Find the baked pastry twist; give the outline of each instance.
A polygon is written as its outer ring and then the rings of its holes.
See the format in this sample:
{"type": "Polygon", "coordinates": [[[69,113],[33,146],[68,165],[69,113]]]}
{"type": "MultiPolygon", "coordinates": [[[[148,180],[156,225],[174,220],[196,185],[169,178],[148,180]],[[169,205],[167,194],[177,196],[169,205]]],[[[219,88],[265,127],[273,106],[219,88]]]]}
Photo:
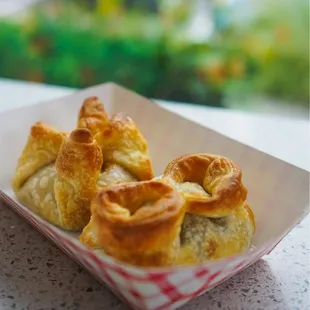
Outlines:
{"type": "Polygon", "coordinates": [[[121,184],[104,189],[97,194],[92,202],[91,208],[93,221],[93,228],[97,230],[98,237],[98,241],[105,253],[130,264],[142,266],[166,266],[174,264],[178,256],[180,245],[180,231],[183,220],[185,208],[181,197],[175,189],[163,183],[155,181],[146,181],[121,184]]]}
{"type": "Polygon", "coordinates": [[[86,129],[76,129],[68,136],[42,123],[36,123],[32,128],[27,143],[19,160],[16,171],[13,177],[12,187],[19,201],[46,220],[57,226],[67,230],[80,230],[88,223],[90,216],[90,202],[97,191],[97,184],[102,164],[102,154],[99,147],[89,131],[86,129]]]}
{"type": "Polygon", "coordinates": [[[186,201],[186,213],[182,227],[181,236],[181,252],[178,259],[179,264],[195,263],[230,256],[242,252],[250,247],[251,242],[255,229],[255,223],[253,214],[251,210],[245,202],[247,195],[247,191],[242,182],[242,173],[240,168],[230,160],[221,156],[209,154],[191,154],[178,157],[167,165],[163,175],[162,181],[176,188],[186,201]]]}

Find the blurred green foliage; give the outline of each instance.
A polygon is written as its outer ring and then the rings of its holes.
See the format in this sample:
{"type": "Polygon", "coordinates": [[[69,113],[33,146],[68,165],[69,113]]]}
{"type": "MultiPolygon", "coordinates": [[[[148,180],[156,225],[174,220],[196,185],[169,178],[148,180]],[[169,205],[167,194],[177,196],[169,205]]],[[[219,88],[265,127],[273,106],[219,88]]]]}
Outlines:
{"type": "Polygon", "coordinates": [[[143,14],[139,11],[125,12],[121,1],[98,1],[92,2],[92,11],[82,10],[71,2],[58,1],[33,11],[27,18],[17,21],[0,20],[0,76],[27,80],[79,88],[110,81],[120,84],[146,96],[154,98],[221,106],[226,93],[235,93],[240,99],[253,91],[259,91],[281,99],[290,99],[306,102],[308,97],[308,87],[304,86],[306,79],[305,61],[299,52],[286,53],[277,45],[272,49],[270,42],[265,42],[265,26],[255,25],[252,30],[264,29],[254,37],[249,31],[241,34],[239,29],[231,27],[207,43],[194,43],[182,36],[187,18],[187,5],[191,3],[187,1],[176,8],[143,14]]]}
{"type": "Polygon", "coordinates": [[[291,1],[287,0],[283,1],[278,0],[274,1],[265,0],[261,0],[261,11],[245,25],[241,22],[232,23],[227,29],[221,33],[221,40],[229,44],[238,45],[244,53],[251,55],[257,65],[255,74],[252,80],[252,90],[274,98],[293,102],[307,107],[309,102],[309,0],[291,1]]]}

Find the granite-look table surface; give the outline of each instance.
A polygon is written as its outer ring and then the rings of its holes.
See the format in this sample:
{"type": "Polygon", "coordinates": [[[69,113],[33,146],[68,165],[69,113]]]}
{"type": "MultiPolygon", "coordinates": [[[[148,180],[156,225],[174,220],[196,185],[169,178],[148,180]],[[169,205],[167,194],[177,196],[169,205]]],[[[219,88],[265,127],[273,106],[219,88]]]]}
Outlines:
{"type": "MultiPolygon", "coordinates": [[[[8,207],[0,203],[0,247],[1,251],[0,266],[0,309],[39,310],[66,309],[87,310],[105,309],[124,310],[129,308],[125,305],[107,289],[31,226],[27,222],[8,207]]],[[[268,309],[281,310],[310,310],[309,301],[309,241],[306,240],[305,235],[310,226],[310,218],[308,217],[295,228],[278,246],[273,252],[245,270],[203,295],[183,306],[181,310],[212,310],[225,309],[264,310],[268,309]]]]}
{"type": "MultiPolygon", "coordinates": [[[[0,310],[15,309],[22,310],[57,309],[106,310],[115,309],[119,310],[130,309],[113,294],[32,227],[26,221],[0,202],[0,310]]],[[[225,282],[180,308],[190,310],[217,310],[221,309],[242,310],[310,310],[309,292],[310,270],[310,216],[295,227],[275,249],[272,253],[225,282]]],[[[305,129],[309,124],[295,120],[249,115],[214,109],[208,109],[173,106],[174,111],[188,115],[191,110],[190,118],[203,122],[208,120],[210,127],[225,133],[225,127],[234,128],[226,125],[236,120],[242,125],[240,129],[227,130],[227,135],[305,168],[309,169],[309,151],[307,147],[308,136],[305,129]],[[295,152],[287,142],[287,132],[301,138],[292,141],[295,152]],[[270,132],[269,139],[264,139],[264,131],[270,132]],[[220,122],[224,125],[216,128],[220,122]],[[257,127],[266,129],[257,131],[257,127]],[[270,131],[270,127],[278,129],[270,131]]],[[[0,79],[0,110],[17,106],[21,103],[50,99],[67,94],[70,90],[26,83],[19,83],[0,79]]]]}

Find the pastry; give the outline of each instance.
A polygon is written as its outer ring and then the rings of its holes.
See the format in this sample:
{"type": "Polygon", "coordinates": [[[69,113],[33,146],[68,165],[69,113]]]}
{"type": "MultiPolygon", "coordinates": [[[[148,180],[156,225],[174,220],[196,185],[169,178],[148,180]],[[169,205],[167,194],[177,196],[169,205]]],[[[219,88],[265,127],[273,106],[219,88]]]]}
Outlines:
{"type": "Polygon", "coordinates": [[[247,203],[247,188],[243,185],[241,169],[231,160],[222,156],[204,153],[183,155],[171,161],[167,166],[162,176],[154,178],[146,141],[134,121],[123,113],[118,113],[111,119],[98,97],[90,97],[85,99],[78,115],[77,128],[70,133],[61,132],[43,123],[39,122],[32,126],[28,139],[19,160],[12,181],[12,187],[18,200],[31,210],[46,220],[62,229],[81,232],[79,239],[82,243],[94,249],[98,249],[122,262],[143,267],[174,266],[200,263],[231,256],[249,249],[255,230],[255,221],[253,213],[247,203]]]}
{"type": "MultiPolygon", "coordinates": [[[[130,174],[131,181],[138,181],[149,180],[154,177],[148,150],[147,142],[132,119],[123,113],[118,113],[110,120],[102,104],[98,97],[90,97],[85,100],[79,114],[78,128],[86,128],[90,130],[101,148],[104,162],[103,171],[114,164],[112,175],[116,169],[115,165],[122,167],[117,171],[120,181],[122,181],[121,174],[127,182],[130,174]]],[[[101,178],[102,187],[112,184],[109,180],[109,173],[105,173],[101,178]]],[[[114,184],[116,180],[112,177],[114,184]]]]}
{"type": "Polygon", "coordinates": [[[40,216],[51,223],[63,229],[75,231],[80,230],[89,222],[90,214],[90,202],[97,191],[97,183],[102,165],[102,154],[100,149],[90,132],[86,129],[76,129],[69,136],[54,129],[42,123],[36,123],[31,129],[28,140],[19,161],[13,178],[12,187],[16,196],[20,202],[40,216]]]}
{"type": "MultiPolygon", "coordinates": [[[[98,182],[98,188],[102,189],[108,186],[126,182],[130,182],[150,180],[154,177],[148,150],[147,143],[145,139],[131,118],[121,113],[116,114],[112,119],[109,119],[103,105],[97,97],[91,97],[84,101],[83,105],[79,114],[78,126],[87,128],[92,131],[97,142],[101,149],[103,156],[103,163],[98,182]]],[[[92,218],[79,237],[82,242],[93,248],[99,248],[96,235],[93,228],[93,221],[92,218]]]]}
{"type": "Polygon", "coordinates": [[[209,154],[189,154],[177,158],[170,162],[166,168],[162,177],[162,181],[174,187],[182,195],[186,202],[186,213],[181,231],[181,250],[178,260],[178,264],[183,264],[194,263],[217,259],[230,256],[244,251],[250,247],[251,242],[255,229],[255,223],[253,213],[246,203],[247,191],[242,182],[242,173],[240,168],[230,160],[222,156],[209,154]]]}
{"type": "Polygon", "coordinates": [[[84,101],[79,113],[77,127],[70,135],[58,131],[43,123],[36,123],[32,128],[13,177],[12,187],[19,201],[46,220],[55,225],[66,230],[81,231],[90,221],[90,204],[91,200],[99,188],[118,183],[151,179],[153,175],[146,142],[133,121],[129,118],[118,115],[114,119],[110,120],[99,98],[95,97],[89,97],[84,101]],[[97,137],[101,144],[97,143],[97,137]]]}
{"type": "Polygon", "coordinates": [[[87,128],[92,134],[94,136],[101,131],[104,130],[109,123],[109,118],[107,112],[106,112],[103,104],[98,97],[92,96],[85,99],[80,110],[78,115],[78,119],[77,128],[87,128]]]}
{"type": "Polygon", "coordinates": [[[93,227],[97,232],[99,244],[105,253],[119,260],[130,264],[142,266],[166,266],[173,265],[177,258],[180,247],[180,231],[183,220],[185,208],[181,196],[170,186],[161,182],[153,181],[125,183],[105,188],[96,194],[92,202],[91,209],[93,221],[93,227]]]}
{"type": "Polygon", "coordinates": [[[190,154],[179,157],[169,163],[162,176],[149,181],[141,182],[132,182],[106,187],[98,192],[92,203],[91,209],[92,215],[92,224],[87,226],[87,235],[95,238],[85,240],[82,233],[81,241],[123,262],[139,266],[163,266],[195,264],[231,256],[249,249],[255,229],[254,215],[246,202],[247,191],[242,182],[242,174],[240,168],[230,160],[221,156],[209,154],[190,154]]]}

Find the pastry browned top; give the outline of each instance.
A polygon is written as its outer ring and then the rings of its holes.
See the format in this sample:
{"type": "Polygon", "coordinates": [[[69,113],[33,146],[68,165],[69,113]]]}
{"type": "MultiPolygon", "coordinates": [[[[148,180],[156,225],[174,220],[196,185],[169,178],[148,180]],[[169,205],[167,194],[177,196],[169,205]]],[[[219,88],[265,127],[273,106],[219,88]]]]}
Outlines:
{"type": "Polygon", "coordinates": [[[154,226],[168,222],[172,219],[180,214],[182,208],[183,202],[180,195],[171,187],[163,183],[155,181],[144,181],[142,182],[135,182],[120,184],[116,186],[112,186],[102,190],[94,197],[92,204],[92,213],[96,219],[106,223],[106,225],[116,227],[121,232],[123,229],[125,234],[129,231],[136,233],[139,229],[141,231],[150,229],[154,226]]]}
{"type": "Polygon", "coordinates": [[[43,166],[47,165],[55,161],[58,155],[61,146],[67,134],[63,132],[61,132],[42,122],[37,122],[31,127],[29,135],[25,146],[23,152],[19,158],[17,166],[15,173],[13,177],[12,185],[13,189],[17,189],[21,187],[27,179],[43,166]]]}
{"type": "Polygon", "coordinates": [[[91,230],[95,232],[96,237],[99,247],[102,247],[105,253],[123,261],[136,265],[143,266],[161,266],[173,264],[178,253],[180,228],[183,220],[185,209],[182,198],[175,189],[166,184],[155,181],[146,181],[142,182],[137,182],[120,184],[104,189],[97,194],[92,202],[92,221],[91,230]]]}
{"type": "Polygon", "coordinates": [[[109,118],[104,106],[99,98],[95,96],[93,96],[85,99],[79,112],[78,117],[78,121],[77,128],[85,128],[89,129],[93,136],[94,136],[99,132],[103,130],[109,123],[109,118]]]}
{"type": "Polygon", "coordinates": [[[149,180],[154,177],[146,140],[135,123],[130,117],[123,113],[118,113],[112,118],[108,118],[108,116],[101,101],[96,97],[91,97],[85,100],[79,114],[78,126],[81,128],[86,128],[90,130],[97,141],[102,151],[104,163],[106,162],[118,164],[128,171],[139,181],[149,180]]]}
{"type": "Polygon", "coordinates": [[[146,141],[135,124],[130,118],[119,115],[110,120],[100,99],[96,97],[89,97],[84,101],[79,113],[78,127],[69,134],[61,132],[41,122],[34,124],[31,128],[27,142],[19,159],[12,181],[12,187],[16,195],[23,204],[54,224],[65,229],[80,230],[88,223],[90,215],[90,201],[101,186],[105,186],[130,180],[147,180],[152,178],[153,174],[146,141]],[[49,184],[43,187],[38,185],[42,184],[49,184]],[[133,138],[134,142],[126,141],[133,138]],[[53,199],[44,199],[51,196],[53,199]]]}
{"type": "Polygon", "coordinates": [[[88,202],[93,196],[97,190],[97,183],[103,161],[101,150],[92,135],[88,129],[75,129],[70,135],[70,136],[64,139],[55,163],[58,174],[74,185],[75,189],[79,189],[79,193],[78,196],[83,199],[87,197],[88,202]]]}
{"type": "Polygon", "coordinates": [[[210,217],[220,217],[229,215],[231,211],[239,206],[246,200],[247,194],[247,190],[242,183],[242,173],[240,168],[232,161],[222,156],[203,153],[197,154],[189,154],[178,157],[168,164],[163,175],[163,179],[172,184],[183,194],[187,202],[187,212],[197,214],[204,215],[210,217]],[[192,186],[200,187],[200,191],[192,186]]]}

